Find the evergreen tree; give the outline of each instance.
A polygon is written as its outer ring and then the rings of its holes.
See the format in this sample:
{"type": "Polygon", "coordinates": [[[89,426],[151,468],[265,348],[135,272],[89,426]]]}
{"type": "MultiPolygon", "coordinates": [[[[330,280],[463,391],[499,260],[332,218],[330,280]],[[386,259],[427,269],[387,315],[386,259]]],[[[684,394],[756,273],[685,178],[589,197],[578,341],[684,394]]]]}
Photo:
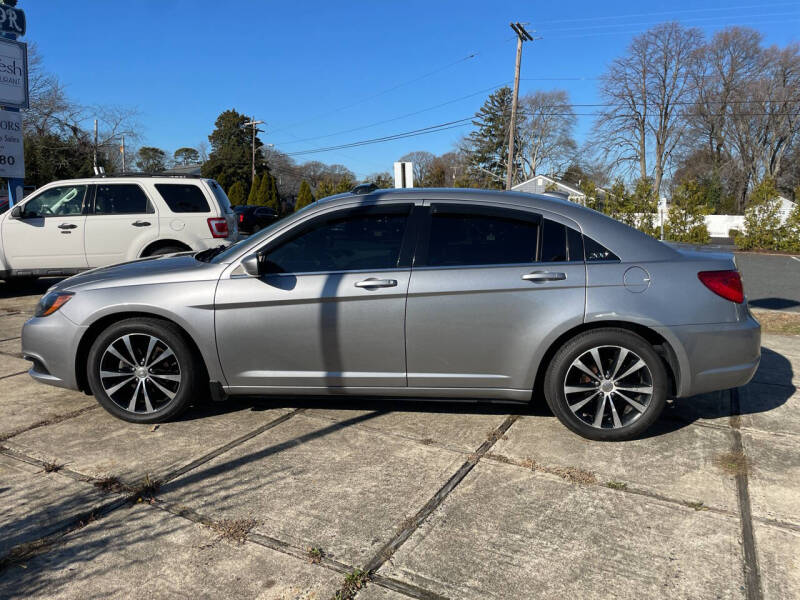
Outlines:
{"type": "Polygon", "coordinates": [[[260,182],[257,193],[257,199],[255,203],[260,206],[266,206],[269,204],[269,200],[271,183],[271,176],[267,171],[260,180],[260,182]]]}
{"type": "Polygon", "coordinates": [[[711,239],[706,225],[704,216],[708,210],[706,203],[707,199],[705,186],[696,180],[691,180],[681,184],[676,190],[672,198],[672,203],[668,212],[668,219],[665,225],[665,237],[671,240],[696,244],[707,244],[711,239]]]}
{"type": "Polygon", "coordinates": [[[767,177],[753,189],[745,212],[744,227],[744,233],[736,236],[734,240],[737,246],[742,249],[781,249],[781,229],[780,204],[778,200],[778,192],[774,179],[767,177]]]}
{"type": "Polygon", "coordinates": [[[280,203],[277,182],[274,176],[270,175],[270,179],[269,198],[267,206],[271,207],[277,214],[280,212],[280,203]]]}
{"type": "MultiPolygon", "coordinates": [[[[260,184],[263,178],[257,174],[253,180],[249,191],[247,199],[247,205],[258,205],[258,193],[260,184]]],[[[264,177],[268,177],[268,173],[264,173],[264,177]]]]}
{"type": "MultiPolygon", "coordinates": [[[[485,188],[504,188],[506,178],[508,154],[508,139],[510,124],[512,93],[510,87],[504,86],[490,95],[482,107],[476,114],[472,124],[478,128],[467,137],[468,146],[467,151],[471,175],[474,180],[485,188]]],[[[521,168],[520,164],[515,164],[515,171],[521,168]]]]}
{"type": "MultiPolygon", "coordinates": [[[[224,189],[230,189],[235,182],[241,182],[243,191],[249,189],[252,176],[252,134],[249,128],[243,125],[250,119],[232,109],[220,114],[215,123],[215,129],[209,137],[211,149],[208,159],[202,166],[202,175],[216,180],[224,189]]],[[[256,173],[262,173],[267,169],[263,154],[257,150],[263,145],[260,139],[256,136],[256,173]]]]}
{"type": "Polygon", "coordinates": [[[314,202],[314,198],[311,192],[310,186],[305,179],[301,183],[297,199],[295,203],[295,211],[299,210],[309,205],[314,202]]]}
{"type": "Polygon", "coordinates": [[[230,201],[233,206],[244,205],[245,201],[245,192],[243,184],[239,181],[235,181],[229,189],[227,194],[230,201]]]}
{"type": "Polygon", "coordinates": [[[781,249],[790,252],[800,252],[800,186],[798,186],[795,195],[795,205],[788,217],[781,233],[781,249]]]}
{"type": "Polygon", "coordinates": [[[649,177],[638,179],[631,200],[633,208],[634,226],[645,233],[654,236],[656,235],[655,217],[658,205],[652,181],[649,177]]]}

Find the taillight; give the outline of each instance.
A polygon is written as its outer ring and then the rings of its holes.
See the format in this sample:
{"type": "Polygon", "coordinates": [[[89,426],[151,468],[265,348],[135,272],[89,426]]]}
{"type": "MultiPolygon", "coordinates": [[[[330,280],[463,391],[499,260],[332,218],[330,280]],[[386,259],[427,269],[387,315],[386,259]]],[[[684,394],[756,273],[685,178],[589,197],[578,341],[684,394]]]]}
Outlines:
{"type": "Polygon", "coordinates": [[[704,271],[698,273],[698,277],[701,282],[714,293],[730,301],[737,303],[742,303],[744,299],[743,289],[740,275],[738,271],[734,270],[722,270],[718,271],[704,271]]]}
{"type": "Polygon", "coordinates": [[[213,237],[216,238],[224,238],[228,237],[229,232],[227,222],[225,218],[208,218],[207,220],[209,228],[213,237]]]}
{"type": "Polygon", "coordinates": [[[243,214],[239,214],[239,223],[242,223],[244,219],[244,215],[243,214]]]}

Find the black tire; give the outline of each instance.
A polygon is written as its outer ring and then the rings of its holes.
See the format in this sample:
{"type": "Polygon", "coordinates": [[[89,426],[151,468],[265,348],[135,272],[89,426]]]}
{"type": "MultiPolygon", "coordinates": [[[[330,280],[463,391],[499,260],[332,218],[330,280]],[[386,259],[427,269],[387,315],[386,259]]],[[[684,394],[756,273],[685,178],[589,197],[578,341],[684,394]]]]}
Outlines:
{"type": "Polygon", "coordinates": [[[179,329],[173,324],[163,320],[148,318],[132,318],[115,323],[102,332],[93,343],[88,356],[87,375],[91,390],[100,405],[113,415],[123,420],[136,423],[161,423],[176,417],[185,410],[199,389],[198,375],[202,372],[202,367],[196,364],[197,358],[179,329]],[[122,354],[124,359],[131,358],[123,336],[132,336],[128,339],[134,352],[135,363],[141,369],[141,364],[151,337],[159,341],[154,345],[150,357],[152,368],[140,380],[135,374],[134,369],[117,358],[108,348],[113,345],[115,351],[122,354]],[[106,386],[101,378],[101,370],[125,373],[111,377],[104,375],[106,386]],[[132,381],[109,394],[117,384],[127,379],[129,374],[132,381]],[[167,348],[173,353],[162,360],[157,360],[167,348]],[[134,397],[134,410],[122,406],[134,397]],[[134,388],[139,382],[144,389],[144,393],[134,388]],[[180,377],[177,382],[169,378],[180,377]],[[172,393],[172,398],[162,390],[172,393]]]}
{"type": "Polygon", "coordinates": [[[544,385],[545,396],[549,407],[562,424],[582,437],[598,441],[622,441],[639,436],[657,420],[664,408],[668,389],[668,376],[662,360],[647,341],[638,335],[624,329],[604,328],[580,334],[566,342],[556,353],[547,369],[544,385]],[[624,366],[617,373],[623,374],[638,364],[633,356],[642,360],[647,369],[640,367],[630,375],[614,383],[609,383],[618,357],[623,356],[622,348],[626,351],[624,366]],[[597,348],[603,372],[598,375],[594,367],[589,369],[596,374],[594,379],[574,364],[580,359],[582,366],[596,365],[592,353],[597,348]],[[630,388],[645,390],[652,388],[651,395],[628,392],[630,388]],[[570,404],[567,400],[567,388],[574,390],[578,387],[587,387],[586,391],[570,391],[570,404]],[[584,378],[579,382],[575,381],[575,375],[584,378]],[[608,396],[602,392],[613,387],[608,396]],[[599,413],[600,427],[595,426],[599,413]],[[629,387],[617,389],[619,383],[629,387]],[[630,402],[624,396],[635,402],[630,402]]]}
{"type": "Polygon", "coordinates": [[[164,246],[148,252],[146,256],[157,256],[187,251],[187,249],[181,247],[175,246],[164,246]]]}

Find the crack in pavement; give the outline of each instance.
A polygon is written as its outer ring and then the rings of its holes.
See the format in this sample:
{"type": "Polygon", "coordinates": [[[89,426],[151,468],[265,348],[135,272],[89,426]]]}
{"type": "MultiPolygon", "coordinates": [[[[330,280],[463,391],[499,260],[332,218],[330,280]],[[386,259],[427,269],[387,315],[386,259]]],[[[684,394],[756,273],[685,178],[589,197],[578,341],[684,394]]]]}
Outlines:
{"type": "MultiPolygon", "coordinates": [[[[741,525],[743,551],[744,555],[744,572],[746,588],[746,595],[749,600],[762,600],[763,596],[753,523],[752,513],[749,494],[747,468],[743,468],[735,474],[741,525]]],[[[732,453],[746,457],[741,434],[741,409],[738,388],[730,389],[731,413],[730,422],[733,441],[732,446],[732,453]]]]}
{"type": "Polygon", "coordinates": [[[77,410],[72,412],[39,421],[23,428],[18,429],[6,434],[0,435],[0,442],[4,442],[23,433],[42,427],[57,424],[84,414],[91,411],[99,409],[101,407],[95,404],[77,410]]]}

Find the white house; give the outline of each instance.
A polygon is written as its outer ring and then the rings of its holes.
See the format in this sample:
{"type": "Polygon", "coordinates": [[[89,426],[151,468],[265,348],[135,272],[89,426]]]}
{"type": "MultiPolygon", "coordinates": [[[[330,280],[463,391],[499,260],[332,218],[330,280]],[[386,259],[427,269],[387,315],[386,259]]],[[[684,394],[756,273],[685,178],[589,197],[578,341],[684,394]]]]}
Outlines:
{"type": "Polygon", "coordinates": [[[544,175],[537,175],[532,178],[524,182],[518,184],[512,187],[513,190],[537,194],[544,194],[548,188],[555,187],[559,196],[563,196],[567,199],[585,206],[586,196],[581,190],[576,187],[566,184],[544,175]]]}

